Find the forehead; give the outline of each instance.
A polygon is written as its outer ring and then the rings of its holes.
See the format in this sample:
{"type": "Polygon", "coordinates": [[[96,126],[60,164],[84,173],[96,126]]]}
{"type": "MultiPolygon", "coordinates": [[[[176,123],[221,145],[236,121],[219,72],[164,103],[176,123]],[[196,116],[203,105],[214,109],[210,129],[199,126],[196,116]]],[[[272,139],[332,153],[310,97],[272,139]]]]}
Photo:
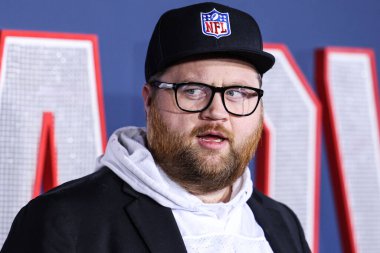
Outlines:
{"type": "Polygon", "coordinates": [[[190,82],[190,81],[207,83],[213,85],[220,86],[226,84],[240,84],[252,86],[253,85],[258,85],[260,76],[254,67],[247,62],[235,59],[223,58],[217,58],[215,59],[202,59],[183,62],[172,66],[165,70],[161,76],[161,80],[167,82],[190,82]]]}

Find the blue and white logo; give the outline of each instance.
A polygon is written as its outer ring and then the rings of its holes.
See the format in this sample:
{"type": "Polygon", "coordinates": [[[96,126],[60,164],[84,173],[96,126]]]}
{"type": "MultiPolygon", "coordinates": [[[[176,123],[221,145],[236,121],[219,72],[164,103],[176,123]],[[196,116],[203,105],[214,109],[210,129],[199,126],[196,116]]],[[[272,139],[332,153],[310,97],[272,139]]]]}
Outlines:
{"type": "Polygon", "coordinates": [[[212,36],[218,39],[221,37],[229,36],[231,33],[230,22],[228,13],[222,13],[218,11],[214,8],[213,10],[207,13],[205,13],[201,12],[201,18],[202,30],[203,34],[207,35],[208,36],[212,36]]]}

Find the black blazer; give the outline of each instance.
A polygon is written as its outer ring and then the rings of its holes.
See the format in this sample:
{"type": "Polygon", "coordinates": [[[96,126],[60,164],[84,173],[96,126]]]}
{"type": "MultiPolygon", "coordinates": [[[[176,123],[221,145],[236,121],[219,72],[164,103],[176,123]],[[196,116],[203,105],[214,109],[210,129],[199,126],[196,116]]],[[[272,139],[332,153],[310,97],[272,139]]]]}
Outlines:
{"type": "MultiPolygon", "coordinates": [[[[9,234],[0,253],[98,253],[138,253],[142,252],[167,253],[176,253],[187,252],[171,209],[162,206],[147,196],[137,192],[106,167],[83,178],[66,183],[34,199],[21,209],[14,221],[9,234]]],[[[287,207],[265,196],[255,190],[248,203],[257,221],[261,226],[270,245],[275,253],[287,253],[310,252],[300,224],[294,213],[287,207]]]]}

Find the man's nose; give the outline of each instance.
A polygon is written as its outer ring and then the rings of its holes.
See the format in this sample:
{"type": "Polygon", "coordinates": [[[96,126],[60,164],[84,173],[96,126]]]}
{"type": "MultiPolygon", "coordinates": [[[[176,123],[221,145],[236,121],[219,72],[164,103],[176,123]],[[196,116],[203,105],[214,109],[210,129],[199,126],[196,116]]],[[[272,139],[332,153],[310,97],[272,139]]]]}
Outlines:
{"type": "Polygon", "coordinates": [[[214,120],[220,120],[225,121],[228,117],[229,113],[226,110],[223,104],[222,97],[223,95],[220,93],[215,93],[214,97],[213,98],[209,107],[200,113],[200,117],[203,119],[214,120]]]}

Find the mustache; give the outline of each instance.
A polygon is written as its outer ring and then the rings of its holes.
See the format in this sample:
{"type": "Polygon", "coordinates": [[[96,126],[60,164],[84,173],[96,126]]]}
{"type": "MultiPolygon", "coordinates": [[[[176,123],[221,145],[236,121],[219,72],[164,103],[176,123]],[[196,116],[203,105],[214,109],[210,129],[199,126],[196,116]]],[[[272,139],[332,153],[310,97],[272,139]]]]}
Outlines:
{"type": "Polygon", "coordinates": [[[202,135],[210,131],[213,131],[218,132],[222,134],[229,140],[227,141],[233,142],[234,138],[234,136],[232,132],[231,132],[221,125],[211,124],[207,124],[209,125],[204,125],[193,129],[190,134],[191,137],[195,137],[201,135],[202,135]]]}

